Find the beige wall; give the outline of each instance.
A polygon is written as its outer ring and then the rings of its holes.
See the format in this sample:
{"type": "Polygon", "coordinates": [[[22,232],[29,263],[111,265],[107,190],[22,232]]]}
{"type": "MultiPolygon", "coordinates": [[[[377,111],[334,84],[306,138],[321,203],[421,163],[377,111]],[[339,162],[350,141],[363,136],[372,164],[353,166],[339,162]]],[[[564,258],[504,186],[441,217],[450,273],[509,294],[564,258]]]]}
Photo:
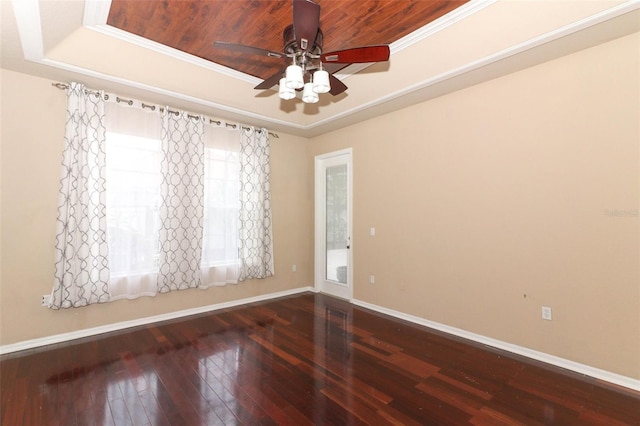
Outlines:
{"type": "Polygon", "coordinates": [[[634,215],[616,216],[611,212],[636,211],[640,207],[639,38],[636,34],[311,140],[284,135],[273,141],[272,179],[277,275],[272,279],[201,291],[192,290],[65,311],[51,311],[38,306],[41,295],[49,292],[52,284],[54,230],[64,118],[64,94],[50,86],[50,81],[2,70],[1,232],[0,335],[1,345],[117,322],[309,285],[312,281],[312,239],[313,155],[352,146],[354,150],[354,296],[358,299],[624,375],[640,380],[640,218],[634,215]],[[542,321],[539,312],[542,304],[553,307],[553,322],[542,321]],[[367,230],[374,225],[378,235],[370,237],[367,230]],[[376,285],[368,284],[368,275],[376,275],[376,285]],[[299,272],[289,272],[295,262],[299,272]]]}
{"type": "Polygon", "coordinates": [[[119,322],[312,285],[313,280],[312,199],[308,193],[310,175],[306,164],[308,139],[281,134],[279,139],[272,139],[272,198],[276,276],[270,279],[250,281],[234,286],[204,290],[185,290],[132,301],[125,300],[77,309],[53,311],[40,306],[41,296],[52,291],[56,211],[66,103],[64,92],[51,87],[51,81],[9,71],[1,70],[2,99],[1,156],[1,219],[0,344],[4,345],[119,322]],[[291,264],[297,264],[297,272],[292,272],[291,264]]]}
{"type": "Polygon", "coordinates": [[[640,107],[639,38],[636,34],[313,139],[311,156],[351,146],[354,154],[354,297],[360,300],[638,379],[640,375],[640,219],[637,214],[640,203],[640,107]],[[553,321],[541,320],[541,305],[553,308],[553,321]],[[369,237],[369,227],[376,227],[376,237],[369,237]],[[370,275],[376,275],[375,285],[367,283],[370,275]],[[616,212],[627,211],[626,216],[615,216],[616,212]]]}

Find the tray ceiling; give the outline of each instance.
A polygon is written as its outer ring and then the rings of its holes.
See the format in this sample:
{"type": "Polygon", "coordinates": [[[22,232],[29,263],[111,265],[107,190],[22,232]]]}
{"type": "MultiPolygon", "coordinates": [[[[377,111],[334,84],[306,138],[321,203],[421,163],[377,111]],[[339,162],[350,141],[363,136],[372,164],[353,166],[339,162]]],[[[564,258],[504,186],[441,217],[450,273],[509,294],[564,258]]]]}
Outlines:
{"type": "Polygon", "coordinates": [[[0,54],[3,68],[59,81],[81,81],[89,86],[145,100],[296,135],[311,137],[384,114],[611,40],[640,30],[640,3],[636,0],[550,1],[471,0],[467,1],[387,0],[317,0],[321,7],[321,25],[325,38],[325,51],[368,44],[391,43],[391,60],[364,68],[353,64],[336,74],[350,89],[338,96],[322,96],[318,105],[303,104],[301,100],[281,101],[274,90],[257,91],[252,88],[281,65],[278,59],[215,53],[211,44],[217,40],[253,45],[277,51],[282,47],[281,30],[292,22],[291,0],[176,1],[116,0],[2,0],[0,54]]]}
{"type": "MultiPolygon", "coordinates": [[[[174,0],[157,1],[113,0],[108,15],[107,24],[116,28],[262,79],[270,77],[287,65],[282,59],[257,56],[224,51],[213,47],[213,41],[226,41],[281,52],[283,48],[283,31],[293,21],[292,0],[259,1],[249,0],[219,1],[202,0],[196,1],[174,0]]],[[[324,53],[351,47],[393,43],[462,5],[469,0],[314,0],[321,8],[320,27],[324,35],[324,53]]]]}

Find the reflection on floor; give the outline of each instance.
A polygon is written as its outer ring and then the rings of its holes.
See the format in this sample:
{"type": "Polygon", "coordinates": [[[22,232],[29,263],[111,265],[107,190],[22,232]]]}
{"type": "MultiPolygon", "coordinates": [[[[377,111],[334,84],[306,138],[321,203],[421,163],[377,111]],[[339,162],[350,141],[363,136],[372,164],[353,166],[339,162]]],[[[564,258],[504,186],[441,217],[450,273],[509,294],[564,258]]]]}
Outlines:
{"type": "Polygon", "coordinates": [[[61,344],[0,358],[1,377],[0,404],[2,425],[141,425],[328,424],[477,425],[518,424],[531,425],[640,424],[640,394],[423,328],[384,316],[324,295],[304,294],[61,344]]]}

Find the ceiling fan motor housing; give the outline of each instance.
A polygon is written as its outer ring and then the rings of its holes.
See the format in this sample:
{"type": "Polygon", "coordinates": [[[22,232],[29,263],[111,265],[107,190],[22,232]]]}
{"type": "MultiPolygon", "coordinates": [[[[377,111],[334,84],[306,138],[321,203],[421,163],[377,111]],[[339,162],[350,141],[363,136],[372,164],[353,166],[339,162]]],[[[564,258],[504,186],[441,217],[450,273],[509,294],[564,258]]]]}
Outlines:
{"type": "MultiPolygon", "coordinates": [[[[283,49],[286,54],[294,54],[299,57],[304,57],[303,53],[305,52],[298,48],[298,44],[293,25],[289,25],[283,30],[284,49],[283,49]]],[[[322,55],[323,35],[322,30],[318,28],[318,29],[313,45],[309,50],[308,53],[315,56],[322,55]]]]}

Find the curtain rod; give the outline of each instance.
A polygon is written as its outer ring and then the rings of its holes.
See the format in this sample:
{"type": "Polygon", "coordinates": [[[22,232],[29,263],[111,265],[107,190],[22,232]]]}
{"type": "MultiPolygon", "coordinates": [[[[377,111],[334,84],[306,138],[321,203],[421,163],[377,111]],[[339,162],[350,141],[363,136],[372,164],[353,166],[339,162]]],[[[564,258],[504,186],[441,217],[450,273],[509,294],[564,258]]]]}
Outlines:
{"type": "MultiPolygon", "coordinates": [[[[240,124],[228,123],[222,120],[217,120],[210,118],[208,118],[210,124],[215,124],[220,126],[224,123],[225,127],[233,128],[233,129],[237,128],[240,124]]],[[[52,82],[52,86],[53,86],[61,90],[65,90],[69,88],[69,84],[57,82],[52,82]]],[[[129,105],[133,105],[134,101],[130,99],[126,99],[116,96],[116,103],[125,103],[129,105]]],[[[156,109],[157,105],[146,104],[140,100],[141,107],[144,109],[147,108],[153,111],[156,109]]],[[[86,93],[94,95],[100,95],[100,92],[96,90],[85,89],[86,93]]],[[[268,134],[279,140],[279,134],[269,131],[268,134]]],[[[188,118],[200,119],[200,116],[187,113],[188,118]]],[[[167,108],[168,112],[178,115],[180,111],[175,111],[167,108]]],[[[107,92],[104,95],[104,99],[108,100],[110,96],[107,92]]],[[[249,130],[250,128],[242,125],[242,129],[249,130]]],[[[164,111],[164,107],[158,107],[161,112],[164,111]]]]}

